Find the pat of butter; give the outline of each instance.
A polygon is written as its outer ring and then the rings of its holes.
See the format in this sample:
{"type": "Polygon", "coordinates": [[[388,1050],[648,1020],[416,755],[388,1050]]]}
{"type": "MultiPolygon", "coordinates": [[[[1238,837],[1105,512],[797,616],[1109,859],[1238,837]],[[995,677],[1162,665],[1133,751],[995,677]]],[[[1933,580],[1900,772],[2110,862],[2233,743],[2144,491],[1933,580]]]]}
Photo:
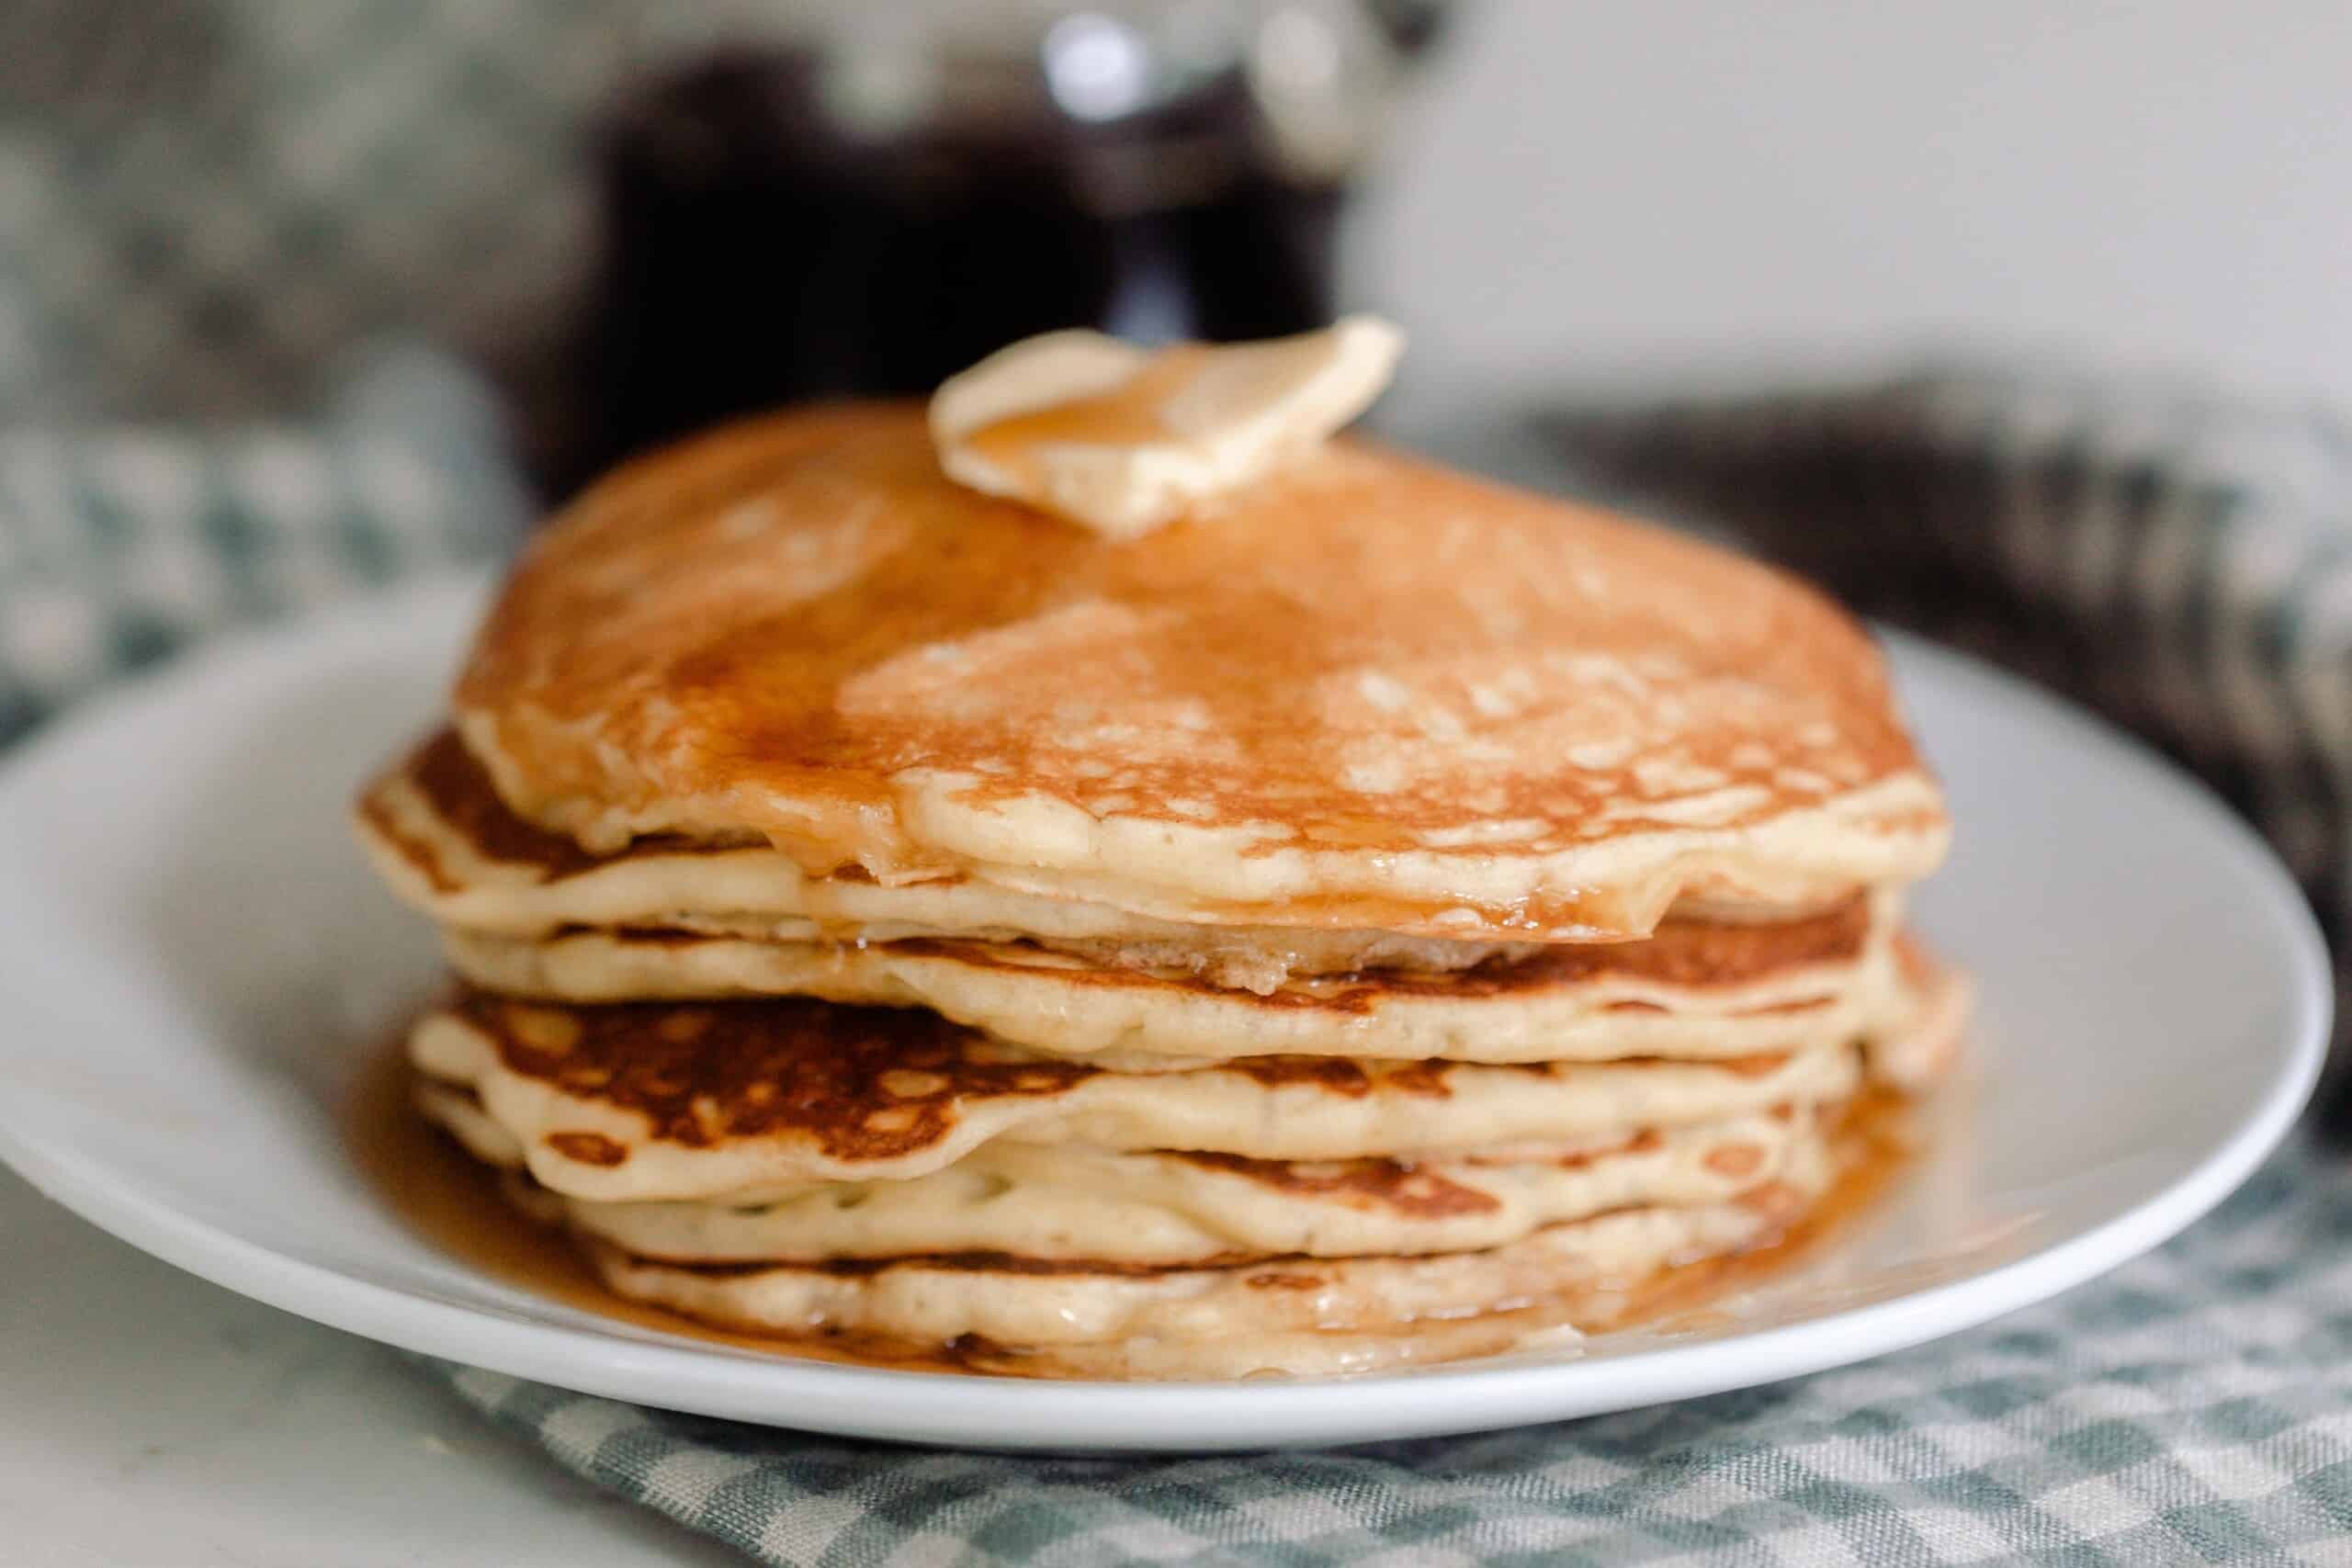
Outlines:
{"type": "Polygon", "coordinates": [[[1404,344],[1399,329],[1375,317],[1351,316],[1325,330],[1233,346],[1188,344],[1151,352],[1091,331],[1060,331],[1015,343],[942,384],[929,405],[930,430],[944,472],[972,489],[1027,504],[1116,538],[1136,537],[1244,486],[1318,444],[1366,409],[1390,380],[1404,344]]]}

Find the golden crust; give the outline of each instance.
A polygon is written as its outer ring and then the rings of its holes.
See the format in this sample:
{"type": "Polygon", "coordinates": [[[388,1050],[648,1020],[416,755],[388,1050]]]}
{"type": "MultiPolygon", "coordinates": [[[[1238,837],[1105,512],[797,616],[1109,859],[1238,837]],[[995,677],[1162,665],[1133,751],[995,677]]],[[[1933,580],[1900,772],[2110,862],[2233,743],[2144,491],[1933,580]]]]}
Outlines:
{"type": "Polygon", "coordinates": [[[659,931],[579,931],[536,941],[445,933],[452,965],[468,982],[499,993],[582,1003],[802,995],[844,1003],[924,1008],[1029,1049],[1125,1066],[1147,1057],[1212,1059],[1290,1055],[1510,1062],[1603,1060],[1642,1055],[1706,1058],[1801,1046],[1860,1032],[1884,987],[1891,916],[1874,920],[1865,899],[1842,908],[1780,926],[1670,920],[1642,942],[1543,945],[1529,955],[1437,976],[1393,970],[1291,978],[1265,992],[1230,987],[1184,971],[1106,966],[1023,944],[933,941],[775,943],[659,931]]]}
{"type": "Polygon", "coordinates": [[[1925,874],[1940,853],[1946,827],[1867,636],[1823,597],[1770,570],[1660,531],[1347,443],[1332,446],[1202,520],[1119,544],[955,486],[938,471],[917,409],[862,404],[752,422],[637,463],[591,491],[533,544],[486,624],[456,693],[459,728],[516,814],[603,853],[654,833],[730,843],[763,837],[820,875],[854,864],[884,880],[952,874],[1204,923],[1352,925],[1458,938],[1641,935],[1681,896],[1802,903],[1925,874]]]}
{"type": "Polygon", "coordinates": [[[1860,1055],[1844,1043],[1705,1063],[1666,1061],[1502,1066],[1281,1056],[1138,1072],[1038,1056],[915,1009],[852,1008],[800,999],[580,1007],[519,1002],[462,987],[416,1026],[410,1056],[425,1077],[473,1096],[543,1184],[569,1195],[602,1201],[745,1201],[808,1180],[896,1179],[944,1168],[990,1141],[1120,1150],[1185,1150],[1283,1160],[1385,1157],[1626,1134],[1849,1096],[1859,1086],[1860,1055]]]}

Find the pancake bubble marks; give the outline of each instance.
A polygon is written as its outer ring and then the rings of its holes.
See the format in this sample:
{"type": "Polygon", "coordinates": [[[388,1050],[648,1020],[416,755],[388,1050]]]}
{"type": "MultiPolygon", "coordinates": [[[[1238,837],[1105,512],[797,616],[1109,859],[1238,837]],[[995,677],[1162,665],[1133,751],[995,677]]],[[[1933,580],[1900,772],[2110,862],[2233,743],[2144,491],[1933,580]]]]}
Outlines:
{"type": "Polygon", "coordinates": [[[1086,333],[1018,344],[949,382],[931,406],[848,403],[729,426],[619,469],[536,536],[485,618],[441,728],[390,762],[357,803],[360,840],[393,890],[441,926],[455,978],[410,1040],[421,1111],[503,1173],[517,1223],[561,1226],[615,1292],[742,1332],[899,1346],[995,1372],[1155,1379],[1335,1373],[1488,1352],[1615,1321],[1600,1308],[1662,1271],[1768,1247],[1839,1188],[1858,1106],[1931,1091],[1958,1050],[1968,987],[1903,930],[1903,893],[1945,854],[1950,827],[1868,635],[1824,596],[1772,570],[1611,514],[1496,486],[1334,434],[1379,394],[1402,342],[1385,322],[1358,318],[1295,340],[1146,352],[1086,333]]]}

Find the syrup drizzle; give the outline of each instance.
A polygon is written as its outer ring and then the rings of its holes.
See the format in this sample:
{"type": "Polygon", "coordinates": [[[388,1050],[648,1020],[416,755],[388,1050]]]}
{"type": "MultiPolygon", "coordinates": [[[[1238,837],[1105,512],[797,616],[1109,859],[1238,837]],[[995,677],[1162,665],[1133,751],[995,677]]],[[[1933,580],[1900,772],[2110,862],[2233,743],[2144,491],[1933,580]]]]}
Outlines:
{"type": "MultiPolygon", "coordinates": [[[[361,1173],[406,1227],[428,1244],[503,1282],[588,1314],[660,1333],[763,1354],[911,1371],[998,1373],[1018,1370],[1018,1359],[993,1346],[943,1346],[927,1354],[866,1337],[834,1334],[782,1337],[729,1331],[618,1295],[606,1288],[560,1231],[526,1220],[503,1197],[498,1172],[473,1158],[413,1107],[415,1077],[398,1036],[371,1054],[346,1107],[345,1141],[361,1173]]],[[[1841,1172],[1832,1190],[1773,1241],[1747,1251],[1673,1267],[1636,1280],[1580,1287],[1572,1294],[1509,1314],[1534,1334],[1566,1322],[1590,1335],[1637,1328],[1657,1333],[1699,1332],[1726,1325],[1707,1304],[1769,1280],[1808,1258],[1882,1201],[1916,1153],[1908,1100],[1874,1090],[1855,1102],[1836,1135],[1841,1172]]]]}

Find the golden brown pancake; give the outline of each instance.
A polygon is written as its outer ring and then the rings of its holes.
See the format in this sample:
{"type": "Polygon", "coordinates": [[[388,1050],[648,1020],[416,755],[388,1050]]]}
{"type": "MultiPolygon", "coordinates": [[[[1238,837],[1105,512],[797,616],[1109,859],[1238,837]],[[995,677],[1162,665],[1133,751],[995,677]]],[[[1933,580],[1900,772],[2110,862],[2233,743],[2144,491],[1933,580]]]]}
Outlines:
{"type": "Polygon", "coordinates": [[[808,877],[796,862],[763,844],[720,847],[673,836],[643,840],[600,858],[511,814],[453,731],[432,736],[371,783],[356,806],[358,834],[395,893],[448,927],[472,932],[534,937],[567,928],[663,928],[785,941],[892,941],[927,936],[1029,942],[1116,966],[1182,966],[1224,984],[1270,990],[1288,975],[1344,973],[1367,968],[1445,972],[1535,950],[1539,943],[1448,941],[1370,930],[1195,925],[1161,920],[1085,901],[1017,894],[959,877],[886,886],[854,866],[826,877],[808,877]]]}
{"type": "Polygon", "coordinates": [[[591,1239],[587,1255],[612,1290],[726,1326],[772,1334],[854,1333],[917,1347],[957,1348],[977,1367],[1041,1375],[1172,1380],[1351,1372],[1520,1348],[1598,1316],[1598,1301],[1679,1261],[1733,1254],[1774,1239],[1826,1190],[1834,1174],[1827,1158],[1728,1201],[1686,1207],[1638,1206],[1544,1228],[1505,1247],[1434,1257],[1292,1259],[1193,1269],[1126,1270],[1098,1264],[1057,1265],[984,1256],[811,1265],[692,1265],[646,1258],[591,1239]]]}
{"type": "Polygon", "coordinates": [[[458,982],[410,1036],[417,1106],[503,1177],[523,1212],[570,1231],[614,1292],[738,1329],[839,1336],[1000,1371],[1148,1379],[1337,1372],[1500,1350],[1612,1319],[1608,1303],[1657,1270],[1770,1243],[1815,1205],[1851,1151],[1844,1108],[1948,1071],[1967,987],[1899,931],[1903,890],[1940,859],[1949,827],[1867,635],[1819,594],[1757,563],[1581,507],[1490,485],[1367,446],[1329,442],[1153,534],[1115,539],[949,482],[915,407],[859,404],[754,420],[640,460],[589,491],[532,541],[489,615],[458,682],[449,724],[368,784],[359,837],[392,889],[439,923],[458,982]]]}
{"type": "Polygon", "coordinates": [[[1555,1146],[1569,1140],[1611,1139],[1849,1097],[1861,1080],[1853,1043],[1829,1041],[1800,1052],[1708,1063],[1666,1061],[1515,1066],[1272,1057],[1152,1074],[1117,1072],[1019,1050],[920,1010],[849,1008],[806,1000],[563,1007],[461,990],[417,1025],[411,1055],[426,1077],[474,1095],[539,1183],[568,1196],[611,1201],[688,1200],[757,1201],[813,1181],[904,1179],[941,1169],[990,1141],[1111,1150],[1180,1150],[1275,1160],[1329,1160],[1555,1146]]]}
{"type": "Polygon", "coordinates": [[[1943,852],[1942,806],[1894,712],[1881,660],[1861,629],[1816,593],[1768,569],[1673,536],[1351,444],[1332,444],[1196,520],[1120,544],[958,487],[941,475],[917,408],[857,405],[749,423],[633,464],[588,493],[532,543],[485,626],[456,693],[458,726],[517,815],[602,853],[654,834],[729,844],[763,838],[816,876],[853,866],[886,884],[949,876],[1186,922],[1370,928],[1464,941],[1643,935],[1686,897],[1801,908],[1925,874],[1943,852]]]}
{"type": "MultiPolygon", "coordinates": [[[[1028,1259],[1167,1268],[1299,1256],[1426,1255],[1507,1245],[1544,1227],[1626,1207],[1686,1207],[1730,1201],[1818,1154],[1815,1108],[1782,1107],[1714,1122],[1485,1154],[1305,1162],[1195,1152],[1120,1151],[993,1142],[926,1176],[782,1188],[761,1202],[590,1201],[540,1190],[571,1227],[642,1258],[688,1264],[786,1262],[989,1253],[1028,1259]]],[[[462,1092],[426,1083],[418,1104],[482,1159],[512,1170],[523,1166],[523,1148],[462,1092]]]]}
{"type": "Polygon", "coordinates": [[[1291,977],[1263,992],[1225,987],[1190,972],[1110,966],[1027,944],[913,940],[893,942],[775,942],[670,931],[574,931],[536,940],[447,932],[451,964],[469,982],[503,994],[585,1002],[801,994],[845,1003],[927,1007],[1017,1045],[1120,1066],[1157,1055],[1207,1060],[1290,1055],[1506,1062],[1595,1061],[1649,1055],[1701,1059],[1792,1049],[1861,1033],[1886,991],[1893,911],[1859,899],[1815,917],[1765,926],[1670,919],[1644,942],[1550,945],[1452,974],[1373,972],[1291,977]]]}

